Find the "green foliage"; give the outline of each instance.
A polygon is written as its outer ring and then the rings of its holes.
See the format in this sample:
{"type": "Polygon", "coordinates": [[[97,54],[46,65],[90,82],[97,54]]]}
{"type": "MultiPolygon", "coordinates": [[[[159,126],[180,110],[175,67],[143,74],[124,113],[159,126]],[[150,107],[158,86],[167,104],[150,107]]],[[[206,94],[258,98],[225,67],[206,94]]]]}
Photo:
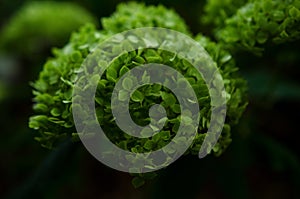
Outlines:
{"type": "MultiPolygon", "coordinates": [[[[220,19],[224,17],[225,24],[224,25],[217,22],[214,22],[217,25],[216,36],[224,45],[232,51],[235,52],[241,49],[249,51],[255,54],[260,55],[264,49],[268,44],[276,44],[290,42],[300,38],[300,0],[250,0],[235,11],[235,14],[227,15],[220,13],[216,15],[216,20],[220,19]]],[[[242,4],[235,2],[233,7],[236,8],[242,4]]],[[[209,15],[203,18],[209,18],[210,20],[213,17],[209,15]]],[[[211,9],[216,11],[217,11],[217,7],[211,9]]]]}
{"type": "MultiPolygon", "coordinates": [[[[163,101],[170,117],[169,122],[165,130],[153,137],[153,140],[142,139],[138,140],[121,133],[113,122],[107,122],[112,120],[109,101],[113,86],[123,73],[138,65],[153,62],[171,65],[185,76],[196,91],[201,107],[201,126],[197,137],[194,144],[191,148],[191,153],[197,153],[205,136],[210,116],[210,100],[207,88],[200,74],[196,75],[189,64],[183,62],[177,57],[167,52],[163,52],[152,49],[141,50],[123,55],[116,59],[113,66],[109,67],[105,74],[106,79],[102,79],[99,83],[96,98],[98,119],[104,130],[107,130],[109,137],[122,148],[131,148],[132,151],[147,151],[156,149],[164,146],[167,142],[176,132],[180,122],[177,118],[179,111],[179,104],[169,90],[157,85],[144,86],[133,94],[131,104],[133,120],[139,123],[144,123],[148,121],[147,111],[152,104],[163,101]],[[112,132],[120,132],[119,135],[112,132]]],[[[88,25],[82,28],[79,32],[72,35],[70,43],[60,50],[54,50],[55,57],[47,62],[44,66],[44,70],[40,74],[39,79],[33,84],[36,103],[34,109],[37,115],[30,118],[30,127],[39,130],[41,136],[37,138],[45,147],[52,148],[54,143],[65,136],[76,136],[76,131],[73,123],[71,111],[71,100],[72,90],[80,66],[83,60],[87,56],[91,49],[112,34],[109,28],[108,24],[112,24],[112,30],[117,32],[114,20],[118,21],[122,14],[127,17],[128,13],[124,11],[126,7],[130,10],[137,10],[137,8],[143,8],[140,12],[145,12],[149,10],[156,13],[161,13],[160,16],[168,16],[170,12],[175,19],[169,18],[167,19],[174,22],[173,30],[182,30],[182,26],[177,26],[174,24],[185,24],[178,16],[161,6],[157,7],[145,7],[141,4],[124,4],[119,7],[119,11],[112,15],[112,18],[107,18],[104,31],[97,31],[94,26],[88,25]]],[[[196,38],[206,48],[218,65],[225,80],[225,86],[228,93],[228,112],[227,119],[223,134],[220,142],[215,150],[216,154],[221,154],[230,141],[230,125],[236,123],[244,109],[246,105],[245,92],[245,82],[236,75],[237,70],[230,54],[222,50],[220,46],[210,41],[201,35],[196,38]]],[[[130,29],[150,25],[148,21],[156,21],[157,15],[148,15],[153,16],[154,20],[141,20],[136,26],[130,23],[125,27],[130,29]]],[[[130,89],[131,81],[123,81],[124,86],[130,89]]],[[[161,27],[170,28],[169,23],[157,24],[161,27]]],[[[99,68],[102,65],[99,61],[99,68]]]]}
{"type": "Polygon", "coordinates": [[[206,13],[202,16],[201,21],[205,24],[212,24],[219,27],[224,25],[225,20],[223,19],[226,19],[234,15],[238,8],[242,6],[243,4],[247,2],[247,0],[221,0],[223,1],[217,0],[207,0],[207,2],[204,7],[204,12],[206,13]]]}
{"type": "Polygon", "coordinates": [[[18,55],[29,56],[34,56],[42,51],[46,47],[51,46],[55,46],[63,44],[67,41],[71,32],[76,30],[81,26],[87,22],[96,23],[95,19],[89,12],[73,3],[59,2],[29,2],[24,5],[7,23],[2,30],[0,34],[0,47],[4,50],[18,55]]]}
{"type": "MultiPolygon", "coordinates": [[[[35,115],[30,118],[29,127],[38,130],[39,134],[36,138],[44,147],[52,148],[67,137],[73,137],[74,141],[78,139],[72,116],[72,110],[71,106],[73,87],[77,79],[77,74],[82,72],[80,66],[89,53],[102,41],[116,33],[129,29],[148,26],[153,26],[173,29],[185,33],[189,33],[183,20],[175,13],[161,6],[156,7],[152,6],[147,7],[142,4],[132,3],[128,4],[122,4],[118,7],[118,11],[108,18],[103,19],[103,30],[97,30],[94,25],[89,24],[82,27],[79,31],[72,34],[70,42],[63,48],[54,50],[54,57],[46,62],[36,82],[32,84],[35,103],[34,107],[35,115]]],[[[158,63],[172,66],[186,78],[195,90],[199,102],[201,118],[197,135],[192,145],[186,154],[198,154],[209,125],[211,110],[211,102],[207,87],[200,74],[194,72],[194,68],[188,62],[169,52],[153,49],[143,49],[121,54],[109,67],[99,82],[95,97],[97,118],[102,128],[111,141],[121,148],[138,153],[156,150],[166,145],[175,135],[180,123],[180,104],[169,89],[157,84],[147,85],[136,90],[131,97],[130,106],[130,111],[133,121],[143,126],[149,122],[148,110],[154,104],[161,103],[166,110],[168,117],[157,122],[166,122],[162,131],[150,138],[137,139],[122,132],[115,123],[111,111],[111,95],[115,84],[122,75],[131,69],[142,64],[153,63],[158,63]]],[[[213,150],[216,155],[220,155],[224,151],[231,141],[231,126],[237,123],[247,104],[245,95],[246,89],[246,82],[237,75],[237,69],[231,55],[218,45],[201,35],[197,35],[196,39],[208,52],[216,63],[223,77],[227,96],[227,114],[224,129],[218,142],[213,150]]],[[[144,175],[134,177],[133,183],[136,187],[141,186],[146,178],[144,175]]],[[[126,78],[122,83],[123,88],[130,90],[132,86],[132,80],[126,78]]],[[[122,93],[118,96],[121,101],[128,93],[122,93]]],[[[103,64],[101,60],[97,63],[100,68],[103,64]]],[[[184,84],[179,84],[184,92],[184,84]]],[[[152,178],[154,174],[150,174],[147,178],[152,178]]],[[[149,78],[145,73],[142,78],[149,78]]],[[[146,129],[142,134],[147,135],[146,129]]],[[[185,118],[187,122],[189,118],[185,118]]]]}
{"type": "Polygon", "coordinates": [[[247,85],[245,80],[241,78],[237,72],[238,68],[236,67],[235,62],[232,56],[228,51],[224,50],[222,44],[217,44],[213,42],[209,39],[199,34],[195,38],[205,49],[216,63],[223,78],[228,98],[227,107],[226,121],[221,136],[216,145],[214,151],[217,155],[221,154],[231,142],[230,134],[232,125],[237,124],[248,103],[245,93],[247,92],[247,85]]]}

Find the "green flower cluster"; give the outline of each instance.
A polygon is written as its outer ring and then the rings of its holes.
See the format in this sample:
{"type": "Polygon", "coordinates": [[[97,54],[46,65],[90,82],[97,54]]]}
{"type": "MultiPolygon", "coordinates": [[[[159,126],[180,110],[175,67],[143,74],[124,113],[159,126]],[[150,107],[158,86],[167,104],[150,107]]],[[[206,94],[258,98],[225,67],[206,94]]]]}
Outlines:
{"type": "MultiPolygon", "coordinates": [[[[213,22],[217,25],[216,35],[217,39],[221,41],[226,47],[232,51],[236,51],[241,49],[249,51],[260,56],[266,45],[271,44],[276,44],[293,41],[300,38],[300,0],[250,0],[238,8],[234,14],[232,13],[237,7],[241,5],[241,1],[234,1],[232,6],[230,6],[230,11],[224,12],[217,13],[215,17],[217,21],[213,22]],[[226,22],[223,24],[219,23],[222,17],[227,17],[222,19],[226,22]]],[[[218,8],[213,6],[212,10],[216,9],[212,14],[204,17],[204,19],[212,19],[218,8]]],[[[226,4],[223,10],[226,10],[228,6],[226,4]]]]}
{"type": "Polygon", "coordinates": [[[29,2],[24,5],[8,22],[1,31],[0,36],[0,47],[7,51],[11,52],[18,55],[31,56],[35,56],[39,53],[46,47],[51,46],[55,46],[63,44],[67,41],[71,32],[76,30],[81,26],[88,22],[92,23],[96,23],[95,19],[89,12],[73,3],[59,2],[29,2]]]}
{"type": "MultiPolygon", "coordinates": [[[[79,32],[73,33],[70,41],[63,49],[54,49],[54,57],[46,62],[38,80],[32,84],[34,88],[35,102],[34,109],[36,114],[30,118],[29,126],[39,131],[39,136],[35,138],[45,147],[50,148],[55,147],[57,143],[69,136],[77,141],[78,137],[72,115],[72,96],[74,85],[81,71],[80,67],[87,55],[95,49],[97,45],[109,37],[121,31],[147,26],[151,26],[167,28],[190,34],[183,20],[173,11],[160,6],[151,6],[147,7],[142,4],[131,3],[119,5],[117,12],[110,17],[103,19],[103,30],[96,30],[94,25],[89,24],[81,28],[79,32]]],[[[195,73],[195,69],[190,64],[169,52],[153,49],[142,49],[119,55],[110,66],[102,77],[97,88],[95,99],[97,118],[107,136],[117,145],[121,148],[135,152],[145,152],[160,148],[168,143],[175,135],[180,121],[177,116],[181,113],[178,101],[168,89],[156,84],[144,86],[135,91],[131,97],[130,106],[130,111],[132,118],[137,124],[144,125],[149,121],[148,109],[151,105],[160,103],[165,107],[168,117],[168,122],[162,131],[151,138],[136,139],[122,132],[115,123],[111,111],[110,96],[116,83],[121,76],[131,69],[142,64],[157,63],[172,66],[184,76],[194,88],[200,105],[201,117],[198,133],[193,144],[186,153],[197,154],[205,137],[209,125],[211,110],[211,103],[207,87],[200,74],[195,73]]],[[[195,39],[206,49],[216,63],[224,80],[225,87],[227,94],[227,114],[224,128],[218,143],[213,149],[216,155],[220,155],[231,141],[230,134],[231,126],[237,123],[247,104],[246,95],[246,83],[237,73],[234,61],[229,53],[225,51],[218,45],[199,34],[195,39]]],[[[130,81],[123,86],[130,87],[130,81]]],[[[101,68],[101,59],[97,64],[101,68]]]]}

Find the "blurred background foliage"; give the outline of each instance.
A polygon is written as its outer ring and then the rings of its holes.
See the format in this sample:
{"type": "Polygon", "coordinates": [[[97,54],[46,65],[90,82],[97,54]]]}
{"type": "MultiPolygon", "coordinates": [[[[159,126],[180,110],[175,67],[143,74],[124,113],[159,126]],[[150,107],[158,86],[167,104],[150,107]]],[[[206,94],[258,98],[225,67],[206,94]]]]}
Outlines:
{"type": "MultiPolygon", "coordinates": [[[[300,108],[300,75],[299,40],[274,46],[267,44],[263,56],[257,56],[245,51],[236,52],[234,56],[241,73],[248,80],[250,102],[246,112],[237,126],[233,130],[233,142],[222,156],[218,158],[212,156],[200,160],[194,157],[184,157],[160,172],[160,176],[138,189],[132,188],[130,175],[107,168],[92,157],[81,144],[64,143],[55,150],[51,151],[43,148],[33,139],[36,133],[28,128],[28,119],[32,111],[32,97],[29,82],[34,81],[43,64],[51,54],[51,46],[61,47],[66,43],[71,32],[77,29],[76,26],[61,32],[61,41],[41,47],[36,56],[29,56],[19,51],[11,51],[6,47],[0,48],[0,107],[1,113],[0,164],[0,198],[126,198],[130,199],[139,198],[203,198],[207,199],[214,198],[270,198],[274,199],[299,198],[300,182],[300,168],[298,144],[298,123],[300,108]]],[[[209,17],[203,18],[206,1],[202,0],[144,0],[148,4],[162,4],[170,8],[174,8],[186,21],[191,30],[195,35],[199,32],[214,39],[215,32],[214,23],[224,23],[219,20],[209,24],[209,17]]],[[[100,27],[99,18],[110,15],[121,0],[76,0],[72,2],[89,12],[87,21],[95,19],[99,19],[94,22],[100,27]]],[[[0,29],[2,35],[7,26],[16,14],[30,1],[12,0],[0,0],[0,29]]],[[[26,38],[22,38],[15,44],[10,45],[11,50],[16,45],[26,44],[26,38]]],[[[233,3],[228,12],[231,17],[237,8],[233,3]]],[[[20,33],[33,31],[25,28],[20,33]]],[[[233,2],[235,0],[226,0],[224,4],[233,2]]]]}

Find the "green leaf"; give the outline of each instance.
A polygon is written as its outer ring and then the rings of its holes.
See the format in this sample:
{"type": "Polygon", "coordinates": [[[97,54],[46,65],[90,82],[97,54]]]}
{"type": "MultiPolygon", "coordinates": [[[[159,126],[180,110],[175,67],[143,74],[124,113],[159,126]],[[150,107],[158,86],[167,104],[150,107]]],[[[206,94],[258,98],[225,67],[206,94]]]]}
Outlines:
{"type": "Polygon", "coordinates": [[[159,133],[161,137],[161,139],[165,140],[169,140],[169,139],[171,135],[170,136],[170,131],[162,131],[159,133]]]}
{"type": "Polygon", "coordinates": [[[147,127],[146,127],[142,129],[141,134],[143,137],[149,137],[153,134],[153,130],[151,128],[147,127]]]}
{"type": "Polygon", "coordinates": [[[171,108],[174,113],[180,113],[181,112],[181,108],[179,104],[175,104],[171,105],[171,108]]]}
{"type": "Polygon", "coordinates": [[[147,140],[149,141],[146,141],[145,145],[144,143],[144,148],[148,150],[150,150],[154,148],[155,144],[152,140],[147,140]]]}
{"type": "Polygon", "coordinates": [[[56,108],[51,109],[51,112],[50,112],[52,115],[56,117],[61,115],[61,113],[60,109],[56,108]]]}
{"type": "Polygon", "coordinates": [[[171,106],[175,104],[176,103],[176,99],[172,93],[161,92],[162,99],[163,99],[165,104],[169,106],[171,106]]]}
{"type": "Polygon", "coordinates": [[[98,87],[101,91],[102,90],[105,88],[108,81],[104,79],[101,79],[98,83],[98,87]]]}
{"type": "Polygon", "coordinates": [[[119,76],[121,77],[122,76],[130,70],[128,67],[124,66],[120,69],[119,76]]]}
{"type": "Polygon", "coordinates": [[[258,43],[262,44],[266,42],[268,38],[268,34],[262,31],[261,31],[257,33],[257,35],[256,39],[258,43]]]}
{"type": "Polygon", "coordinates": [[[125,150],[129,149],[127,147],[127,142],[125,141],[121,141],[118,145],[119,147],[125,150]]]}
{"type": "Polygon", "coordinates": [[[192,118],[188,116],[182,115],[181,118],[181,122],[185,125],[192,124],[193,123],[193,119],[192,118]]]}
{"type": "Polygon", "coordinates": [[[39,104],[35,104],[33,108],[35,111],[40,112],[47,112],[48,110],[48,106],[44,104],[40,103],[39,104]]]}
{"type": "Polygon", "coordinates": [[[48,121],[48,117],[44,115],[38,115],[30,117],[29,122],[29,127],[34,129],[38,129],[43,128],[47,125],[48,121]]]}
{"type": "Polygon", "coordinates": [[[114,82],[116,82],[117,76],[118,78],[117,72],[113,67],[109,67],[106,72],[106,76],[107,80],[114,82]]]}
{"type": "Polygon", "coordinates": [[[121,101],[126,101],[130,96],[129,97],[129,92],[128,92],[125,90],[120,90],[119,92],[118,99],[121,101]]]}
{"type": "Polygon", "coordinates": [[[130,91],[133,86],[133,80],[129,77],[125,77],[122,82],[122,87],[125,89],[130,91]]]}
{"type": "Polygon", "coordinates": [[[135,102],[142,102],[144,100],[144,96],[143,93],[139,92],[141,91],[135,90],[131,96],[131,99],[135,102]]]}
{"type": "Polygon", "coordinates": [[[289,14],[292,18],[296,19],[300,18],[300,10],[293,6],[289,9],[289,14]]]}
{"type": "Polygon", "coordinates": [[[145,83],[151,82],[150,81],[150,77],[145,70],[142,77],[142,82],[145,83]]]}
{"type": "Polygon", "coordinates": [[[71,57],[71,61],[73,62],[77,62],[81,61],[82,57],[81,53],[78,51],[76,51],[72,53],[71,57]]]}
{"type": "Polygon", "coordinates": [[[102,105],[104,105],[104,99],[100,97],[95,97],[95,102],[96,100],[97,104],[102,105]]]}
{"type": "Polygon", "coordinates": [[[138,56],[133,59],[133,60],[138,63],[142,64],[146,63],[145,59],[139,56],[138,56]]]}
{"type": "Polygon", "coordinates": [[[161,63],[163,61],[161,57],[159,56],[154,57],[153,55],[152,57],[150,56],[148,57],[146,57],[147,62],[150,63],[161,63]]]}

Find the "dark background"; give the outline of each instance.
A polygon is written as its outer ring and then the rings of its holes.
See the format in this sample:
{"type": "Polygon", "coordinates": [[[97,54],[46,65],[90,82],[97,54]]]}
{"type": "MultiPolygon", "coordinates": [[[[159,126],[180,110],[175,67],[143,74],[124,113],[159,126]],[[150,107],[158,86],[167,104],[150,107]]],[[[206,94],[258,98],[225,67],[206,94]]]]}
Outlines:
{"type": "MultiPolygon", "coordinates": [[[[51,151],[41,147],[38,142],[34,141],[35,132],[28,128],[28,118],[32,113],[32,97],[29,82],[36,79],[43,63],[51,54],[49,49],[43,50],[45,60],[31,61],[10,55],[4,54],[0,56],[0,65],[8,67],[6,74],[10,74],[11,78],[2,78],[7,88],[0,100],[0,119],[1,123],[0,144],[0,198],[108,198],[112,199],[163,198],[211,199],[216,198],[245,199],[249,198],[268,199],[279,199],[300,198],[300,168],[298,144],[299,140],[300,90],[300,41],[284,44],[274,47],[267,47],[264,57],[256,57],[248,53],[240,53],[235,57],[241,73],[248,81],[249,87],[249,105],[239,124],[233,128],[233,142],[221,157],[210,156],[200,160],[196,157],[192,156],[183,157],[167,168],[162,170],[157,178],[136,189],[131,185],[132,176],[106,167],[92,157],[80,143],[73,144],[66,142],[55,150],[51,151]]],[[[204,0],[171,0],[153,1],[147,0],[147,4],[162,4],[175,9],[185,20],[194,34],[201,32],[212,37],[210,27],[206,27],[200,24],[200,17],[203,12],[204,0]]],[[[99,19],[104,16],[109,16],[115,9],[120,0],[76,0],[75,2],[90,11],[99,19]]],[[[0,0],[0,28],[4,26],[12,15],[27,1],[19,0],[0,0]]],[[[66,42],[57,47],[62,47],[66,42]]]]}

